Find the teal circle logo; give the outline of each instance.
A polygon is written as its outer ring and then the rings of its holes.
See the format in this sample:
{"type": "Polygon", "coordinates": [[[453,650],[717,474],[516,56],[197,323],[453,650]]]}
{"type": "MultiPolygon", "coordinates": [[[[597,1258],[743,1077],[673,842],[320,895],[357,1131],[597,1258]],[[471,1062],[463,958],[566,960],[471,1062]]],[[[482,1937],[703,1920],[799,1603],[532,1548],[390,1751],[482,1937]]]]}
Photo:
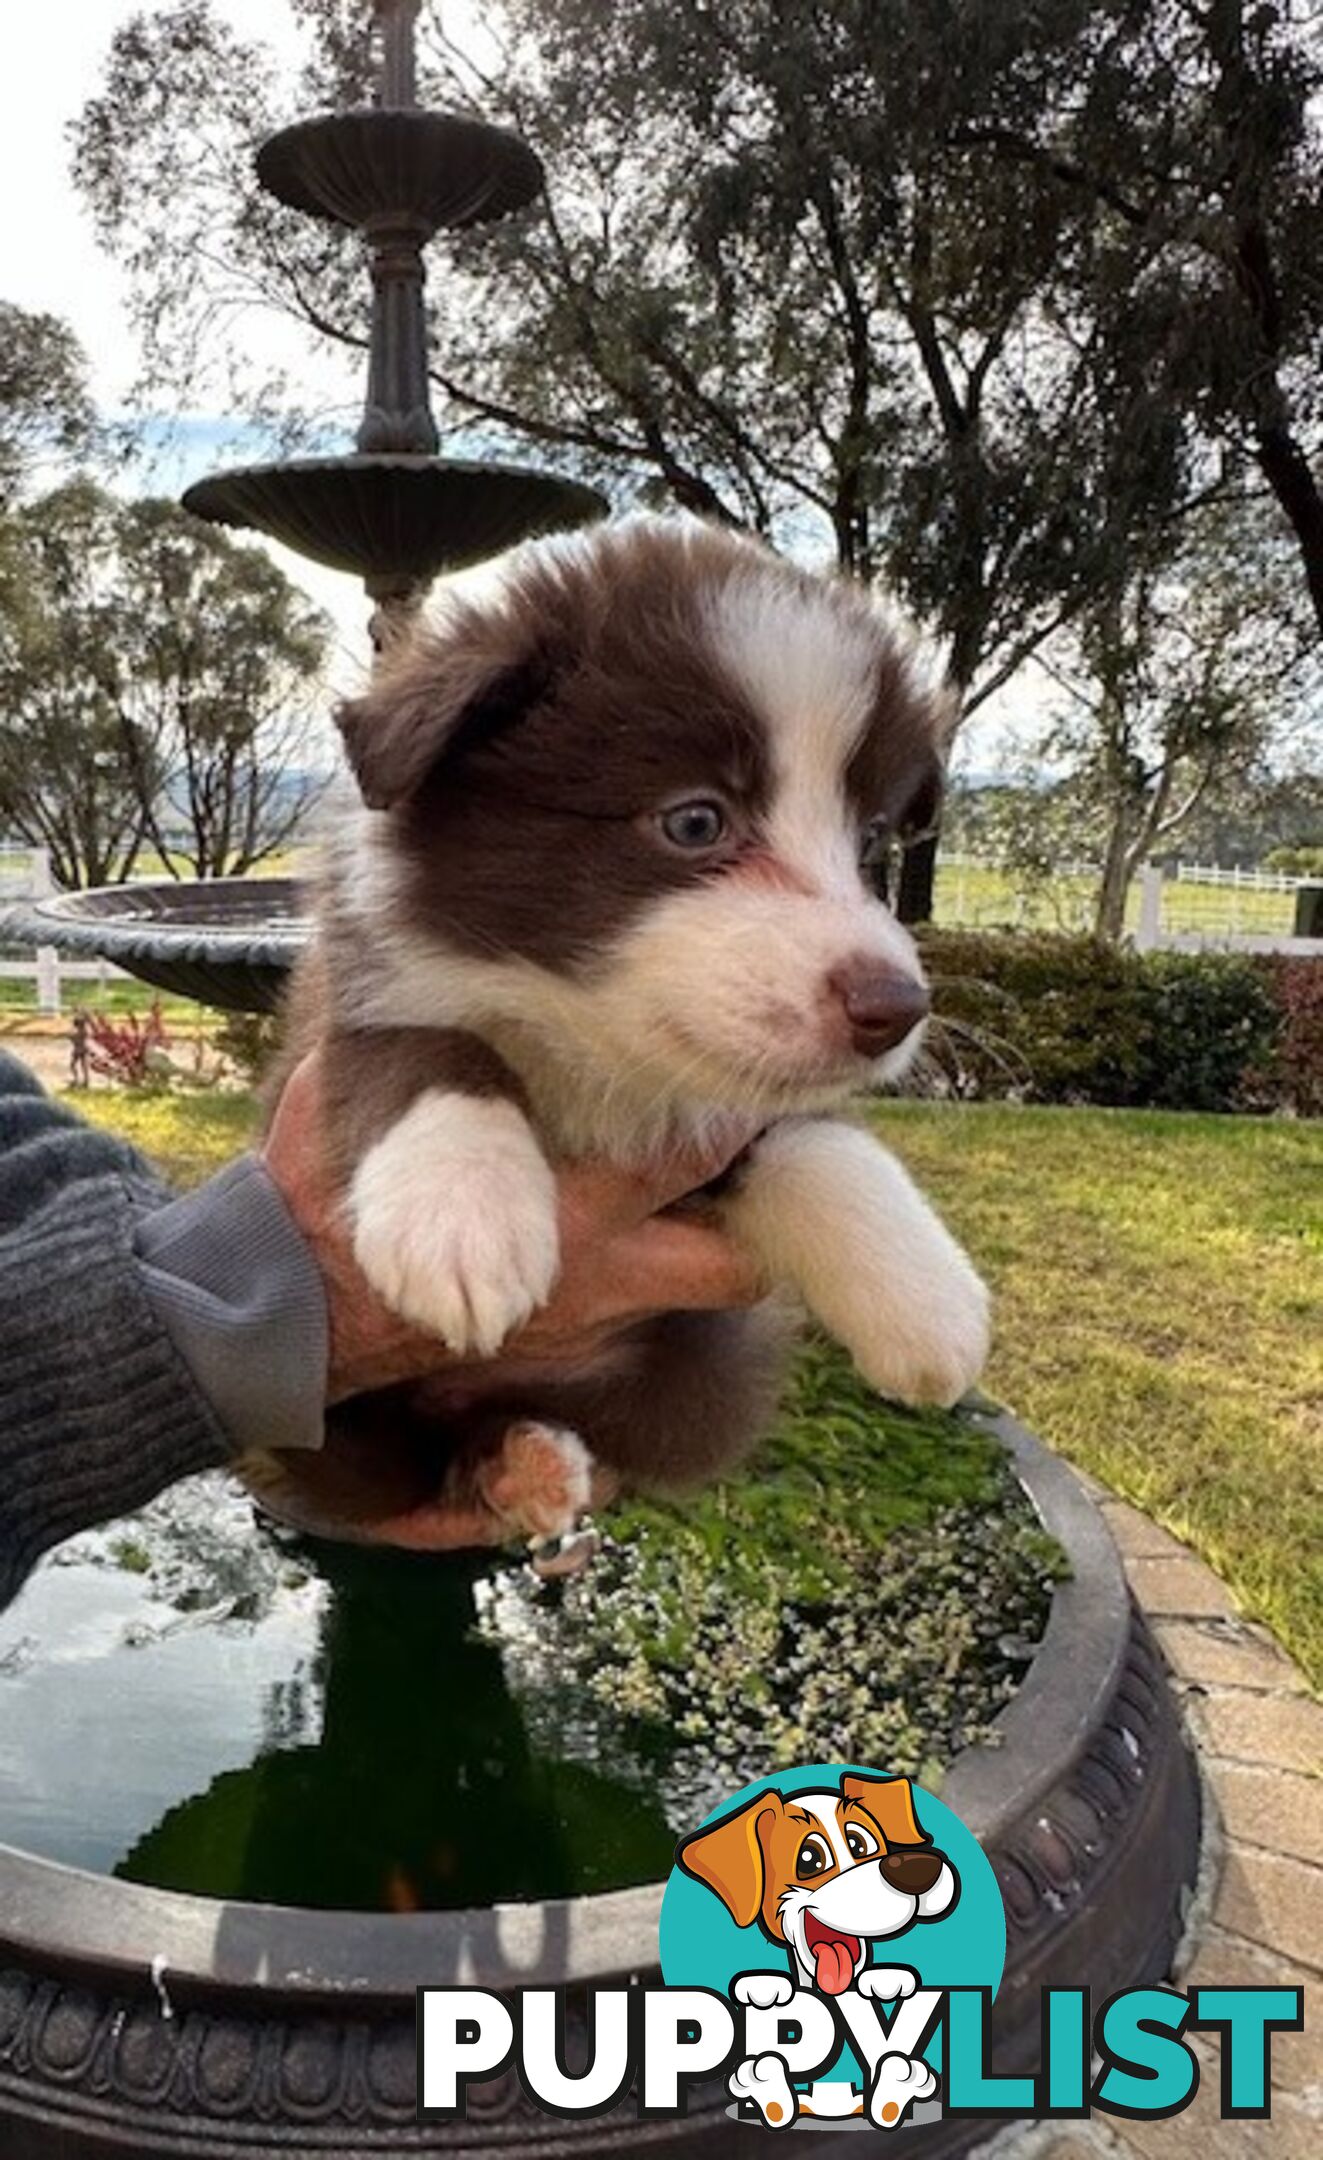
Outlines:
{"type": "MultiPolygon", "coordinates": [[[[770,2005],[822,1995],[845,2022],[871,2002],[889,2016],[920,1990],[985,1989],[994,1998],[1001,1981],[1006,1949],[1005,1913],[996,1875],[974,1836],[944,1802],[910,1780],[868,1767],[821,1763],[796,1766],[744,1787],[681,1840],[663,1898],[658,1939],[663,1982],[770,2005]]],[[[798,2089],[800,2113],[848,2116],[850,2090],[860,2094],[867,2077],[856,2054],[844,2044],[836,2060],[813,2074],[810,2097],[798,2089]]],[[[940,2041],[936,2035],[914,2054],[914,2076],[900,2111],[937,2087],[921,2065],[940,2071],[940,2041]]]]}

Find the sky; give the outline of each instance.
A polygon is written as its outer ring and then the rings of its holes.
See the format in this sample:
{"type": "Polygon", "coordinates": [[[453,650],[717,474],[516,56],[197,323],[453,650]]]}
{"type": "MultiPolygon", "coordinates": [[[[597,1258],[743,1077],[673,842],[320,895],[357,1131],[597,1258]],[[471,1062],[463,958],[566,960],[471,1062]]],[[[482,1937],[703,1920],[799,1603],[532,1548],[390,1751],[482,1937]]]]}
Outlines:
{"type": "MultiPolygon", "coordinates": [[[[103,62],[115,30],[137,13],[152,10],[152,0],[47,0],[44,6],[9,0],[2,17],[7,93],[4,128],[0,130],[0,173],[6,207],[0,230],[0,291],[17,304],[58,313],[71,322],[91,360],[96,392],[106,410],[121,409],[137,373],[137,353],[117,269],[102,252],[70,177],[68,128],[100,81],[103,62]]],[[[215,0],[218,12],[244,35],[263,38],[282,56],[293,59],[299,51],[298,32],[284,0],[215,0]]]]}
{"type": "MultiPolygon", "coordinates": [[[[103,413],[123,413],[138,372],[138,354],[119,271],[101,250],[70,176],[68,128],[99,84],[105,55],[117,27],[163,0],[4,0],[2,26],[7,96],[0,136],[0,296],[26,308],[51,312],[71,323],[90,361],[93,392],[103,413]]],[[[354,688],[368,657],[366,628],[369,610],[358,583],[262,541],[287,574],[327,612],[335,627],[331,690],[354,688]]],[[[236,458],[233,423],[225,414],[196,414],[171,431],[171,447],[151,471],[149,484],[161,492],[178,493],[189,481],[236,458]]],[[[301,37],[285,0],[212,0],[219,13],[244,36],[263,39],[282,61],[297,61],[301,37]]],[[[1013,708],[1002,698],[962,734],[962,764],[983,766],[1006,740],[1013,708]]],[[[277,364],[290,358],[293,329],[252,315],[244,326],[253,359],[277,364]]],[[[456,0],[446,11],[447,29],[460,40],[480,9],[472,0],[456,0]]],[[[327,380],[327,401],[343,395],[343,377],[327,380]]]]}
{"type": "MultiPolygon", "coordinates": [[[[93,393],[103,413],[123,413],[138,373],[138,353],[118,269],[102,251],[70,176],[68,127],[99,84],[103,62],[115,30],[153,0],[46,0],[42,6],[7,0],[2,21],[8,95],[0,143],[0,198],[6,206],[0,226],[0,296],[29,309],[50,311],[70,322],[90,360],[93,393]]],[[[331,687],[352,686],[366,660],[368,606],[356,581],[321,568],[263,540],[286,573],[331,615],[336,631],[331,687]]],[[[192,415],[172,433],[172,448],[151,473],[151,485],[171,494],[221,462],[234,462],[234,427],[226,415],[192,415]]],[[[215,0],[218,12],[245,36],[263,38],[282,58],[297,59],[300,36],[284,0],[215,0]]],[[[267,342],[273,362],[289,352],[287,337],[255,317],[246,333],[259,359],[267,342]]]]}

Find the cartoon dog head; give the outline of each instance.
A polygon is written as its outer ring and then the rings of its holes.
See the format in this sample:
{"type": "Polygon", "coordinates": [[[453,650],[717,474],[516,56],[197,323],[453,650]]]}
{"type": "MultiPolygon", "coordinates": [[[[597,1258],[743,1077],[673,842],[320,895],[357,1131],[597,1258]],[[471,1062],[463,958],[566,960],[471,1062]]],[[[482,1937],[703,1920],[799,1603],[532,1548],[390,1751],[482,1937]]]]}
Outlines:
{"type": "Polygon", "coordinates": [[[897,1936],[916,1921],[935,1920],[953,1908],[959,1894],[959,1880],[948,1858],[934,1847],[915,1817],[910,1780],[844,1775],[838,1791],[816,1789],[785,1797],[773,1790],[760,1794],[734,1813],[683,1842],[677,1855],[681,1868],[715,1892],[740,1928],[758,1922],[767,1937],[790,1948],[801,1982],[833,1995],[843,1993],[866,1964],[868,1940],[897,1936]]]}

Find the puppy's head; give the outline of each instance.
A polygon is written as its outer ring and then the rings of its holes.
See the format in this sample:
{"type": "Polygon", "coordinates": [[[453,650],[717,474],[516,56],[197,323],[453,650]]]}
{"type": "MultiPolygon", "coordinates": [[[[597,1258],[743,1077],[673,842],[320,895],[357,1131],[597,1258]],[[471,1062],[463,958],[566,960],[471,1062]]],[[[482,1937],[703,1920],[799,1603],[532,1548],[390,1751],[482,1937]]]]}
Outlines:
{"type": "Polygon", "coordinates": [[[647,518],[517,550],[475,592],[450,594],[366,696],[344,708],[340,724],[366,803],[387,814],[409,928],[465,962],[499,1007],[573,1031],[612,1066],[644,1062],[658,1086],[744,1108],[788,1110],[903,1071],[917,1046],[928,998],[912,942],[877,894],[877,866],[893,837],[934,814],[946,709],[903,638],[860,589],[805,574],[758,545],[688,521],[647,518]]]}
{"type": "Polygon", "coordinates": [[[881,1780],[845,1775],[838,1792],[812,1791],[786,1798],[771,1790],[681,1845],[677,1859],[685,1870],[713,1890],[741,1928],[757,1921],[768,1938],[788,1945],[804,1973],[826,1994],[843,1993],[867,1961],[867,1941],[899,1935],[917,1920],[934,1920],[950,1910],[958,1897],[959,1882],[947,1857],[932,1847],[915,1818],[910,1782],[903,1778],[881,1780]]]}

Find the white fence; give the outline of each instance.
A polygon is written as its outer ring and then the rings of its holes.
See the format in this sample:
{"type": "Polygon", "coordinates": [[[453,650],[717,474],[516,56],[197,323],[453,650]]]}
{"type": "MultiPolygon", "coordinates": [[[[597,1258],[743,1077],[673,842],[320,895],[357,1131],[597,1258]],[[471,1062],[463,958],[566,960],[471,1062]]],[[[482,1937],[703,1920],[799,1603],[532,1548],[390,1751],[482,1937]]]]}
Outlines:
{"type": "MultiPolygon", "coordinates": [[[[1126,931],[1144,950],[1160,946],[1183,950],[1223,949],[1312,954],[1320,941],[1294,936],[1295,890],[1312,881],[1281,873],[1181,861],[1166,871],[1152,865],[1134,882],[1127,910],[1126,931]]],[[[1093,926],[1101,873],[1097,864],[1076,860],[1058,863],[1049,876],[1021,877],[986,858],[942,854],[937,865],[936,919],[938,924],[974,928],[1013,927],[1028,930],[1087,931],[1093,926]]]]}
{"type": "Polygon", "coordinates": [[[1183,861],[1176,864],[1174,874],[1176,881],[1212,887],[1229,887],[1235,890],[1283,893],[1294,892],[1301,880],[1288,874],[1250,868],[1187,864],[1183,861]]]}
{"type": "Polygon", "coordinates": [[[103,993],[113,979],[123,979],[123,971],[102,960],[75,961],[62,958],[53,947],[40,947],[34,955],[23,953],[14,958],[6,957],[3,916],[7,905],[48,896],[55,888],[46,850],[0,847],[0,979],[35,982],[38,1008],[45,1014],[61,1013],[64,982],[96,983],[103,993]]]}
{"type": "Polygon", "coordinates": [[[1293,893],[1302,881],[1292,878],[1276,879],[1272,873],[1201,870],[1198,874],[1179,864],[1174,881],[1167,878],[1161,866],[1148,863],[1140,874],[1139,915],[1134,935],[1137,950],[1216,951],[1283,954],[1294,957],[1323,958],[1323,939],[1269,931],[1200,928],[1176,929],[1164,925],[1164,903],[1171,884],[1186,881],[1241,890],[1293,893]]]}

